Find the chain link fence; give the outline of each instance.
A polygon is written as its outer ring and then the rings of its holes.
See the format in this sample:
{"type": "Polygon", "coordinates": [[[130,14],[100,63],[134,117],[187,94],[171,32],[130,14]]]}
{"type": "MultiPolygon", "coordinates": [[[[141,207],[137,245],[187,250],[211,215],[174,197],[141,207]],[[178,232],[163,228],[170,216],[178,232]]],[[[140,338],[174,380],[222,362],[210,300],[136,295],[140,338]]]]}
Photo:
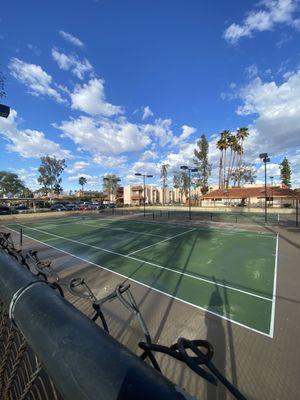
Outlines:
{"type": "Polygon", "coordinates": [[[0,298],[0,391],[0,400],[63,400],[55,387],[51,379],[45,371],[38,358],[31,349],[21,332],[15,327],[9,318],[8,309],[0,298]]]}

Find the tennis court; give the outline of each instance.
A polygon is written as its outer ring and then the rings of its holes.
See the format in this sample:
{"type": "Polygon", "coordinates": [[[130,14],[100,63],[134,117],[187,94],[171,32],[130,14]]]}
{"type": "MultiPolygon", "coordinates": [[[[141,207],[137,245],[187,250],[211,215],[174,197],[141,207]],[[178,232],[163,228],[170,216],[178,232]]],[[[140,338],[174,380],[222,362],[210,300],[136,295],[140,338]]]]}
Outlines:
{"type": "Polygon", "coordinates": [[[130,220],[120,218],[92,217],[74,217],[22,223],[13,223],[6,225],[9,229],[18,232],[22,229],[24,235],[87,262],[139,283],[198,308],[214,314],[259,333],[272,337],[274,327],[277,257],[278,239],[276,235],[260,232],[251,232],[239,230],[189,226],[153,221],[130,220]]]}

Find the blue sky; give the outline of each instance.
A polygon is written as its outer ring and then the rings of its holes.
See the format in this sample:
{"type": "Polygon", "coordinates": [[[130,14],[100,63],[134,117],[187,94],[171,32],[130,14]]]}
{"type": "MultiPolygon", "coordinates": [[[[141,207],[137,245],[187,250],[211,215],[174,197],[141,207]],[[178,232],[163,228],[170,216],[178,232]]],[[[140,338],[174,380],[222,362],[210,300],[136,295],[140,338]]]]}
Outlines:
{"type": "Polygon", "coordinates": [[[0,26],[1,66],[6,78],[6,97],[1,101],[11,106],[12,112],[8,120],[0,119],[0,169],[15,171],[33,188],[37,188],[36,179],[40,155],[48,154],[66,158],[68,167],[63,175],[63,189],[78,189],[78,176],[87,176],[89,189],[101,189],[101,178],[106,173],[117,173],[125,184],[136,182],[135,171],[154,174],[153,183],[159,183],[159,165],[167,162],[170,166],[170,175],[182,164],[192,163],[194,144],[202,133],[206,134],[210,143],[210,156],[213,166],[212,185],[216,180],[218,153],[215,147],[216,135],[224,129],[234,130],[241,126],[248,126],[251,133],[246,143],[245,161],[256,163],[259,181],[263,175],[257,157],[260,152],[268,151],[271,157],[268,173],[278,179],[278,163],[287,155],[292,165],[294,186],[300,186],[300,4],[298,0],[224,1],[174,0],[170,1],[79,0],[75,2],[59,1],[44,2],[29,0],[25,2],[10,0],[1,14],[0,26]]]}

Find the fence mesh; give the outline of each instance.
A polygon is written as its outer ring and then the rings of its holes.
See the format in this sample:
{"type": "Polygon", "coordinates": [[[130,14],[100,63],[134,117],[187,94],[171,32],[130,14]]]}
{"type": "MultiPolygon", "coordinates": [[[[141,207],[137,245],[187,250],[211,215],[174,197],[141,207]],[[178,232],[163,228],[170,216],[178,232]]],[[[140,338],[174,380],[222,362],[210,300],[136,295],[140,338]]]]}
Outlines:
{"type": "Polygon", "coordinates": [[[55,387],[53,382],[42,366],[39,360],[26,341],[22,334],[12,323],[8,316],[8,309],[4,303],[0,298],[0,400],[63,400],[55,387]]]}

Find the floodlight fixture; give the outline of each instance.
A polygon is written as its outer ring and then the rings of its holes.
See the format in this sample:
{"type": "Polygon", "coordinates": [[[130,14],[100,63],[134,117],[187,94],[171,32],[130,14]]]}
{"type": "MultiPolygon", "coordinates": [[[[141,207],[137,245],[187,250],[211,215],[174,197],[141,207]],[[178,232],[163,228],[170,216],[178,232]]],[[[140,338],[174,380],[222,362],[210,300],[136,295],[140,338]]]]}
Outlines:
{"type": "Polygon", "coordinates": [[[142,176],[142,174],[140,173],[136,173],[133,175],[138,176],[142,176]]]}
{"type": "Polygon", "coordinates": [[[0,116],[4,118],[7,118],[9,116],[10,112],[10,107],[6,106],[7,105],[0,104],[0,116]]]}
{"type": "Polygon", "coordinates": [[[186,165],[182,166],[179,168],[185,170],[189,169],[188,166],[184,166],[186,165]]]}
{"type": "Polygon", "coordinates": [[[268,154],[266,153],[261,153],[260,155],[259,153],[259,158],[263,159],[268,157],[268,154]]]}

